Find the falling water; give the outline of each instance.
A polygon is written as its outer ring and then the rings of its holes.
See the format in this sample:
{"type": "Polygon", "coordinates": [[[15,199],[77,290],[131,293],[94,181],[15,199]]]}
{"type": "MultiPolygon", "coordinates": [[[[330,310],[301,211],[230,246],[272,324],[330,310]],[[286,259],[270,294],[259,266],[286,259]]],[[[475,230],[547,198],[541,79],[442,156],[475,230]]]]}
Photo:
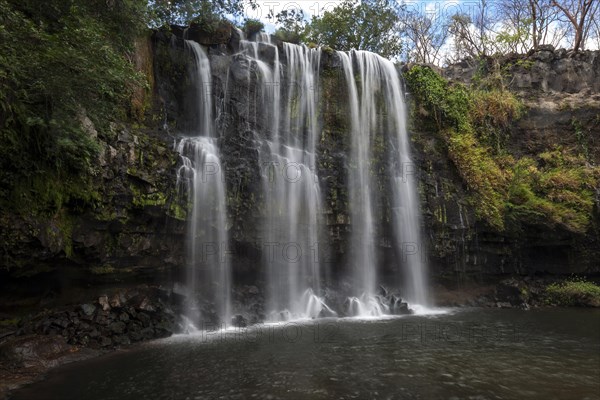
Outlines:
{"type": "Polygon", "coordinates": [[[229,261],[224,255],[228,243],[225,188],[221,173],[221,165],[212,115],[211,82],[209,61],[204,51],[197,42],[185,41],[186,48],[190,50],[194,59],[191,69],[191,77],[196,92],[194,102],[197,109],[197,116],[191,137],[182,138],[177,145],[177,150],[181,156],[182,164],[177,173],[177,185],[179,192],[187,194],[187,202],[192,206],[187,233],[187,272],[185,285],[190,300],[187,309],[187,316],[194,324],[198,324],[202,318],[207,319],[214,315],[222,322],[229,323],[231,316],[231,271],[229,261]],[[199,294],[211,305],[202,307],[196,300],[199,294]]]}
{"type": "Polygon", "coordinates": [[[401,256],[399,261],[404,267],[406,278],[403,283],[403,294],[411,303],[426,305],[427,301],[424,266],[420,256],[421,243],[419,207],[414,180],[410,176],[414,169],[411,161],[403,97],[399,77],[393,63],[373,53],[361,51],[352,51],[348,53],[338,52],[347,85],[351,131],[351,149],[350,159],[353,163],[348,170],[352,235],[350,243],[350,251],[352,263],[352,274],[356,297],[349,298],[348,307],[350,313],[356,315],[378,315],[389,311],[376,295],[378,261],[376,246],[379,235],[376,231],[373,201],[375,192],[372,174],[373,144],[377,136],[387,132],[391,148],[389,152],[389,164],[393,172],[390,177],[392,197],[392,214],[397,249],[401,256]]]}
{"type": "Polygon", "coordinates": [[[272,44],[269,35],[259,35],[256,42],[241,41],[241,47],[255,64],[261,93],[261,109],[264,114],[266,123],[265,155],[261,161],[266,213],[263,246],[267,285],[267,313],[270,320],[285,320],[297,318],[312,318],[322,315],[335,315],[333,311],[327,307],[319,296],[321,276],[318,236],[321,225],[321,196],[316,168],[315,148],[319,133],[317,110],[318,98],[318,76],[321,51],[283,42],[283,57],[286,64],[280,63],[278,48],[272,44]],[[259,46],[272,46],[275,56],[272,66],[259,58],[259,46]]]}
{"type": "MultiPolygon", "coordinates": [[[[320,259],[319,234],[323,229],[321,196],[316,156],[321,127],[319,121],[319,81],[321,50],[287,43],[274,44],[268,35],[257,35],[256,41],[247,41],[241,34],[239,59],[248,63],[248,129],[259,131],[261,176],[265,203],[261,242],[265,267],[267,318],[272,321],[336,315],[323,301],[322,282],[326,272],[320,259]]],[[[382,260],[378,259],[379,223],[385,216],[378,212],[384,189],[390,192],[391,213],[399,265],[403,272],[403,296],[414,305],[427,306],[425,266],[422,260],[419,207],[406,123],[403,95],[398,74],[392,62],[368,51],[337,52],[347,85],[350,146],[348,176],[348,187],[352,234],[349,244],[354,293],[347,303],[347,311],[352,315],[375,316],[390,313],[389,304],[376,294],[381,282],[377,272],[382,260]],[[389,175],[384,182],[373,178],[377,152],[387,154],[389,175]]],[[[228,242],[227,231],[225,186],[220,174],[221,168],[217,139],[212,115],[211,82],[208,58],[198,43],[186,41],[186,46],[194,56],[193,71],[197,113],[193,121],[193,136],[182,139],[177,146],[183,160],[178,175],[178,185],[187,195],[192,208],[189,229],[187,287],[191,295],[200,292],[214,305],[214,311],[222,322],[231,318],[231,270],[228,261],[220,256],[228,242]]],[[[205,308],[192,302],[187,316],[198,322],[205,308]]]]}

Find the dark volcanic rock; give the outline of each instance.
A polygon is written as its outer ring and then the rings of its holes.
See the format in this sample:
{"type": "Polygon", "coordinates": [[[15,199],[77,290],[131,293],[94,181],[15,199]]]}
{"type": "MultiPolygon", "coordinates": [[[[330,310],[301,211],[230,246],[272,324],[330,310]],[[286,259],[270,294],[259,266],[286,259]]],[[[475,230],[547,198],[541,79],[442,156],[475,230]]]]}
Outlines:
{"type": "Polygon", "coordinates": [[[247,320],[241,315],[240,316],[239,314],[232,317],[231,325],[234,327],[246,327],[248,324],[247,320]]]}
{"type": "MultiPolygon", "coordinates": [[[[169,336],[175,331],[175,318],[173,313],[162,299],[170,299],[169,295],[156,288],[144,287],[126,291],[117,292],[123,299],[127,298],[136,305],[125,308],[112,308],[104,310],[88,303],[79,306],[75,306],[64,311],[49,311],[24,320],[18,330],[17,335],[36,333],[44,335],[60,335],[66,338],[68,343],[97,348],[105,348],[129,344],[133,342],[169,336]]],[[[100,298],[100,302],[107,304],[105,300],[112,297],[107,295],[100,298]]]]}

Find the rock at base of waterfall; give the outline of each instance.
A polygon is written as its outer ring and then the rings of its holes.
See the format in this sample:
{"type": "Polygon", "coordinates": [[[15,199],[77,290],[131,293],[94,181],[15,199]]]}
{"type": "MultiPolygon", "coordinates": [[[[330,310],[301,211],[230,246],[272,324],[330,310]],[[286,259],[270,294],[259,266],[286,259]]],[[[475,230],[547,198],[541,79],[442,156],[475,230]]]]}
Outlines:
{"type": "Polygon", "coordinates": [[[239,314],[238,314],[231,318],[231,323],[233,327],[245,327],[249,324],[248,323],[245,317],[239,314]]]}

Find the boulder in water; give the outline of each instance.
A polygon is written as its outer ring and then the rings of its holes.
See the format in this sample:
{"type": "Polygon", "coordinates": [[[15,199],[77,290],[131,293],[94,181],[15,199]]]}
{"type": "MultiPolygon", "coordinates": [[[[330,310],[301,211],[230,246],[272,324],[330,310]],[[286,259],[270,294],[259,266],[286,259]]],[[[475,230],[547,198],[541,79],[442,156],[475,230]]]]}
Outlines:
{"type": "Polygon", "coordinates": [[[238,315],[233,316],[231,320],[231,322],[232,326],[237,327],[246,327],[248,324],[246,318],[240,314],[236,314],[238,315]]]}

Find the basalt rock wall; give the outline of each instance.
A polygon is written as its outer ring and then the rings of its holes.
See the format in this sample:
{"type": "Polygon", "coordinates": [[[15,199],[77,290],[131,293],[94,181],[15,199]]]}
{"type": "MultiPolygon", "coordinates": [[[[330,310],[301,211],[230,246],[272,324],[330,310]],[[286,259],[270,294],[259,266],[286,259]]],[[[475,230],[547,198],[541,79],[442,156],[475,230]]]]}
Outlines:
{"type": "MultiPolygon", "coordinates": [[[[96,208],[80,210],[74,205],[47,219],[2,213],[2,284],[13,301],[29,293],[54,300],[75,287],[90,288],[99,296],[103,287],[143,283],[175,285],[185,264],[186,209],[177,199],[175,181],[178,158],[173,145],[178,135],[189,133],[191,91],[187,67],[191,61],[182,37],[199,38],[210,59],[213,85],[205,91],[213,100],[223,162],[222,178],[226,181],[234,281],[240,287],[260,287],[262,279],[261,261],[264,249],[260,222],[265,211],[262,196],[261,133],[268,124],[263,113],[257,106],[256,66],[238,53],[240,37],[236,30],[221,28],[215,41],[204,33],[175,27],[170,31],[154,31],[141,57],[149,64],[153,89],[146,127],[114,126],[114,138],[103,141],[98,166],[99,201],[96,208]]],[[[425,243],[418,255],[428,259],[434,279],[453,282],[493,280],[503,274],[595,274],[600,272],[600,246],[598,238],[598,199],[592,226],[586,234],[575,234],[559,227],[527,226],[518,231],[497,232],[478,220],[466,199],[467,190],[435,132],[416,129],[412,133],[413,155],[418,171],[425,243]]],[[[526,104],[526,114],[512,125],[508,147],[513,154],[532,155],[556,145],[579,146],[583,130],[591,160],[600,160],[600,52],[589,52],[573,55],[547,48],[528,56],[503,59],[511,77],[509,85],[526,104]]],[[[345,86],[336,53],[322,50],[319,117],[322,130],[318,148],[318,171],[323,197],[326,228],[322,234],[321,261],[329,263],[334,277],[344,265],[352,225],[349,217],[346,169],[349,140],[345,86]]],[[[405,255],[395,252],[391,243],[390,215],[385,210],[390,201],[384,196],[379,202],[381,238],[378,244],[384,271],[396,269],[405,255]]],[[[465,61],[441,71],[447,78],[468,83],[477,77],[478,66],[465,61]]],[[[267,63],[275,60],[272,46],[259,46],[258,52],[267,63]]],[[[385,159],[389,145],[374,142],[375,152],[385,159]]]]}

